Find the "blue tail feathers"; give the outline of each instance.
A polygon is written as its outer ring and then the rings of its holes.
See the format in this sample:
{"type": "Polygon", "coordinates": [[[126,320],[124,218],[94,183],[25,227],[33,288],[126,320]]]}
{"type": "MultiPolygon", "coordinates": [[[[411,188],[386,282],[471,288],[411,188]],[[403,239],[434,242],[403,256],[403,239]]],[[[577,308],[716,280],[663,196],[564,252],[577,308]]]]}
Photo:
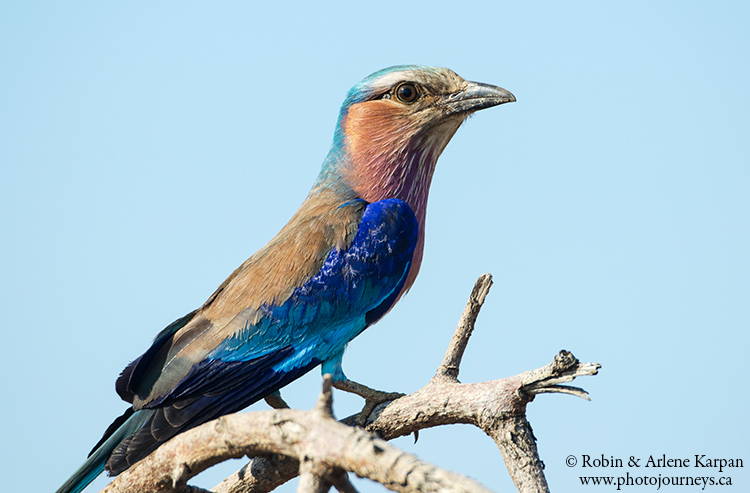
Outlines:
{"type": "Polygon", "coordinates": [[[88,458],[55,493],[79,493],[104,471],[105,465],[110,455],[117,445],[126,437],[132,434],[142,427],[155,412],[151,410],[140,410],[131,415],[127,420],[90,454],[88,458]]]}

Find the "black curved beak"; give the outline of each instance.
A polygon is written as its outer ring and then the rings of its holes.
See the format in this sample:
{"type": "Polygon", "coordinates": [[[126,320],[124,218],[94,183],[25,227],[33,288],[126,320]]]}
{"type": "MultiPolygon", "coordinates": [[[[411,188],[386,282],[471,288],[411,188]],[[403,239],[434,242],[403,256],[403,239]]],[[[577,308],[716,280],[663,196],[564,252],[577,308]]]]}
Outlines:
{"type": "Polygon", "coordinates": [[[488,108],[505,103],[516,101],[515,95],[500,87],[483,83],[467,81],[466,86],[461,90],[444,97],[438,104],[446,110],[448,114],[469,113],[488,108]]]}

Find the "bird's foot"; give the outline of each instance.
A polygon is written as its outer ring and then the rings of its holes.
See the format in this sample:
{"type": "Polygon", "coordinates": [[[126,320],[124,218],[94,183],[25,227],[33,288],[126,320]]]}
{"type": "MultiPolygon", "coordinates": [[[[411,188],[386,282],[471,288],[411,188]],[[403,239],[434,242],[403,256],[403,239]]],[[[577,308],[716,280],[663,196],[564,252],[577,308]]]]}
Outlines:
{"type": "Polygon", "coordinates": [[[284,400],[281,396],[280,392],[277,391],[265,397],[264,399],[268,405],[275,409],[289,409],[290,407],[284,400]]]}
{"type": "Polygon", "coordinates": [[[365,399],[365,404],[357,419],[359,427],[364,427],[368,418],[372,412],[379,404],[397,399],[404,396],[406,394],[395,392],[385,392],[374,389],[348,379],[333,381],[334,388],[344,391],[356,394],[365,399]]]}

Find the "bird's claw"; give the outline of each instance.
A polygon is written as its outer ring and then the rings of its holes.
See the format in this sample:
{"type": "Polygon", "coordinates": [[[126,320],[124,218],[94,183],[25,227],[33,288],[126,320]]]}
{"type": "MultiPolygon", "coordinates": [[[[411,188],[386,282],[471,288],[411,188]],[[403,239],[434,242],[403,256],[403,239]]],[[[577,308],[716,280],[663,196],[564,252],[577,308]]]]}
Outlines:
{"type": "Polygon", "coordinates": [[[289,409],[290,407],[284,400],[281,396],[280,392],[277,391],[265,397],[264,399],[268,405],[275,409],[289,409]]]}
{"type": "Polygon", "coordinates": [[[356,394],[365,399],[365,404],[357,419],[358,426],[362,427],[366,424],[367,419],[375,408],[381,403],[392,401],[404,396],[405,394],[397,392],[385,392],[374,389],[350,380],[346,379],[333,382],[333,386],[337,389],[356,394]]]}
{"type": "Polygon", "coordinates": [[[357,420],[357,425],[364,428],[364,427],[372,411],[381,403],[392,401],[404,396],[405,394],[397,392],[386,392],[378,391],[373,389],[374,394],[368,397],[365,397],[365,404],[359,414],[357,420]]]}

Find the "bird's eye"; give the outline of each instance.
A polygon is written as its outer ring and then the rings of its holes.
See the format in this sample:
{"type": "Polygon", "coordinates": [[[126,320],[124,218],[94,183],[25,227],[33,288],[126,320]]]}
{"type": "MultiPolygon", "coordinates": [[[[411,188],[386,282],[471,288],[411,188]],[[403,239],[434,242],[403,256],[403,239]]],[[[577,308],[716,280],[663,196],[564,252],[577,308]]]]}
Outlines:
{"type": "Polygon", "coordinates": [[[395,94],[398,100],[404,103],[412,103],[418,99],[420,94],[416,86],[411,83],[405,82],[397,86],[395,90],[395,94]]]}

